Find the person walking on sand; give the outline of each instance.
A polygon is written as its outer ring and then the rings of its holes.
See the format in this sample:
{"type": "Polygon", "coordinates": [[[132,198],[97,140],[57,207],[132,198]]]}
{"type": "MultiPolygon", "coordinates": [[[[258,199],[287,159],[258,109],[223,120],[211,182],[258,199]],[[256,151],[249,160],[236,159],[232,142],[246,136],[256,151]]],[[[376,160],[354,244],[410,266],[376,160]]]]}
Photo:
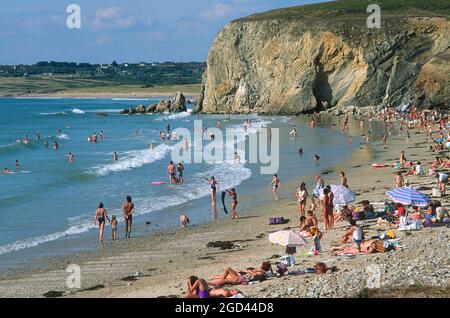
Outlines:
{"type": "Polygon", "coordinates": [[[99,225],[99,242],[103,242],[104,227],[105,225],[106,220],[108,220],[108,222],[111,222],[107,214],[106,208],[105,210],[104,208],[104,204],[102,203],[100,203],[97,210],[96,211],[94,221],[94,225],[99,225]]]}
{"type": "Polygon", "coordinates": [[[407,161],[405,153],[405,151],[401,151],[400,158],[400,164],[401,168],[403,168],[407,161]]]}
{"type": "Polygon", "coordinates": [[[211,191],[211,204],[214,205],[216,204],[216,196],[218,189],[218,185],[217,181],[216,181],[214,176],[213,175],[210,179],[206,178],[205,179],[210,183],[211,191]]]}
{"type": "Polygon", "coordinates": [[[306,184],[304,183],[302,183],[298,189],[297,192],[297,200],[300,211],[301,218],[305,216],[305,210],[307,202],[308,192],[306,188],[306,184]]]}
{"type": "Polygon", "coordinates": [[[238,204],[237,195],[236,191],[234,188],[230,190],[226,190],[227,193],[231,196],[232,200],[232,205],[231,207],[232,213],[231,215],[232,219],[239,219],[236,208],[238,204]]]}
{"type": "Polygon", "coordinates": [[[395,186],[398,188],[400,188],[404,186],[404,180],[403,176],[401,172],[398,172],[396,176],[395,177],[395,186]]]}
{"type": "Polygon", "coordinates": [[[328,187],[323,190],[324,197],[323,195],[322,203],[323,209],[322,208],[323,213],[323,217],[325,228],[326,230],[330,230],[334,227],[333,206],[331,192],[328,188],[328,187]]]}
{"type": "Polygon", "coordinates": [[[132,200],[131,196],[126,196],[126,201],[123,206],[123,214],[126,224],[126,238],[131,238],[132,222],[134,210],[134,203],[132,203],[132,200]]]}
{"type": "Polygon", "coordinates": [[[272,193],[274,197],[274,198],[277,202],[279,199],[277,192],[281,185],[282,185],[280,179],[279,179],[277,174],[274,174],[273,178],[270,184],[272,187],[272,193]]]}
{"type": "Polygon", "coordinates": [[[341,172],[340,175],[341,185],[344,187],[349,188],[348,184],[348,180],[346,176],[345,172],[341,172]]]}

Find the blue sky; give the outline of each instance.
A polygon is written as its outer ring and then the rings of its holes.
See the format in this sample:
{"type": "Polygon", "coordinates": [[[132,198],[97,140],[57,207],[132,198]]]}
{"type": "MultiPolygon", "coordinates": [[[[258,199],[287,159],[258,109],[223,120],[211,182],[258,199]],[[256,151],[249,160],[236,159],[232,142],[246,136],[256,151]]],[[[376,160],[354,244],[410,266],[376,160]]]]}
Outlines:
{"type": "Polygon", "coordinates": [[[3,2],[0,11],[0,64],[29,64],[45,60],[102,63],[116,62],[187,61],[205,61],[208,50],[217,32],[231,20],[244,16],[277,8],[319,2],[318,0],[135,0],[16,0],[3,2]],[[71,3],[80,5],[82,29],[69,29],[66,25],[66,20],[69,14],[65,12],[67,7],[71,3]]]}

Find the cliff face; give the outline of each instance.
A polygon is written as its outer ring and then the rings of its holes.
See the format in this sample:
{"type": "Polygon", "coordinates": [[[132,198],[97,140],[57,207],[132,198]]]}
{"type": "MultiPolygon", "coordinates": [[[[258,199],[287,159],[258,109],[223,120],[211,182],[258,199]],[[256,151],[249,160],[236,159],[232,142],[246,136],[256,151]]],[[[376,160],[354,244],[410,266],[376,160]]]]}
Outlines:
{"type": "Polygon", "coordinates": [[[443,17],[420,17],[382,16],[382,29],[368,29],[366,23],[367,15],[351,18],[336,18],[292,17],[284,19],[279,17],[237,20],[226,26],[217,36],[210,50],[203,82],[203,91],[195,110],[207,113],[247,113],[252,112],[278,114],[293,114],[308,113],[333,107],[381,105],[399,106],[412,103],[425,107],[449,102],[450,54],[450,23],[443,17]]]}

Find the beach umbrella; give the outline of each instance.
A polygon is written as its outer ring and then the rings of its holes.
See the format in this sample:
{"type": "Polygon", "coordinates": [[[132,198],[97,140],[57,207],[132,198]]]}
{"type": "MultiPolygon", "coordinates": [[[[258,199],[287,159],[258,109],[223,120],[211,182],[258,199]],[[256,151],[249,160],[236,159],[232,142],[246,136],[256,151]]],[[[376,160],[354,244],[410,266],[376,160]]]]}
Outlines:
{"type": "Polygon", "coordinates": [[[406,205],[412,205],[422,207],[427,206],[431,201],[428,196],[412,188],[408,187],[404,187],[400,188],[396,188],[390,191],[386,192],[386,194],[389,198],[395,202],[400,203],[406,205]]]}
{"type": "Polygon", "coordinates": [[[305,240],[300,234],[291,230],[289,231],[281,231],[273,233],[269,235],[269,241],[272,243],[277,244],[283,246],[294,247],[306,245],[307,242],[305,240]]]}
{"type": "MultiPolygon", "coordinates": [[[[332,192],[334,196],[333,203],[335,206],[338,205],[342,205],[344,206],[356,201],[356,194],[352,191],[346,187],[339,185],[331,185],[331,192],[332,192]]],[[[322,190],[321,198],[322,200],[324,196],[323,193],[323,188],[322,190]]]]}

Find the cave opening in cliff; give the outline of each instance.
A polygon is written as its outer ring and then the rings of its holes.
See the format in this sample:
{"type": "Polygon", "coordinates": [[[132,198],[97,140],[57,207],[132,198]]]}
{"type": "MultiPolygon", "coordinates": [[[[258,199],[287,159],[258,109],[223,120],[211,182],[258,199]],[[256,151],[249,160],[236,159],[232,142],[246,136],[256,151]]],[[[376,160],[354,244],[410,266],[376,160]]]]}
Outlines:
{"type": "Polygon", "coordinates": [[[313,84],[313,94],[316,100],[316,104],[315,111],[322,111],[332,107],[333,93],[331,86],[328,80],[328,75],[323,69],[323,65],[319,64],[316,70],[316,77],[313,84]]]}

